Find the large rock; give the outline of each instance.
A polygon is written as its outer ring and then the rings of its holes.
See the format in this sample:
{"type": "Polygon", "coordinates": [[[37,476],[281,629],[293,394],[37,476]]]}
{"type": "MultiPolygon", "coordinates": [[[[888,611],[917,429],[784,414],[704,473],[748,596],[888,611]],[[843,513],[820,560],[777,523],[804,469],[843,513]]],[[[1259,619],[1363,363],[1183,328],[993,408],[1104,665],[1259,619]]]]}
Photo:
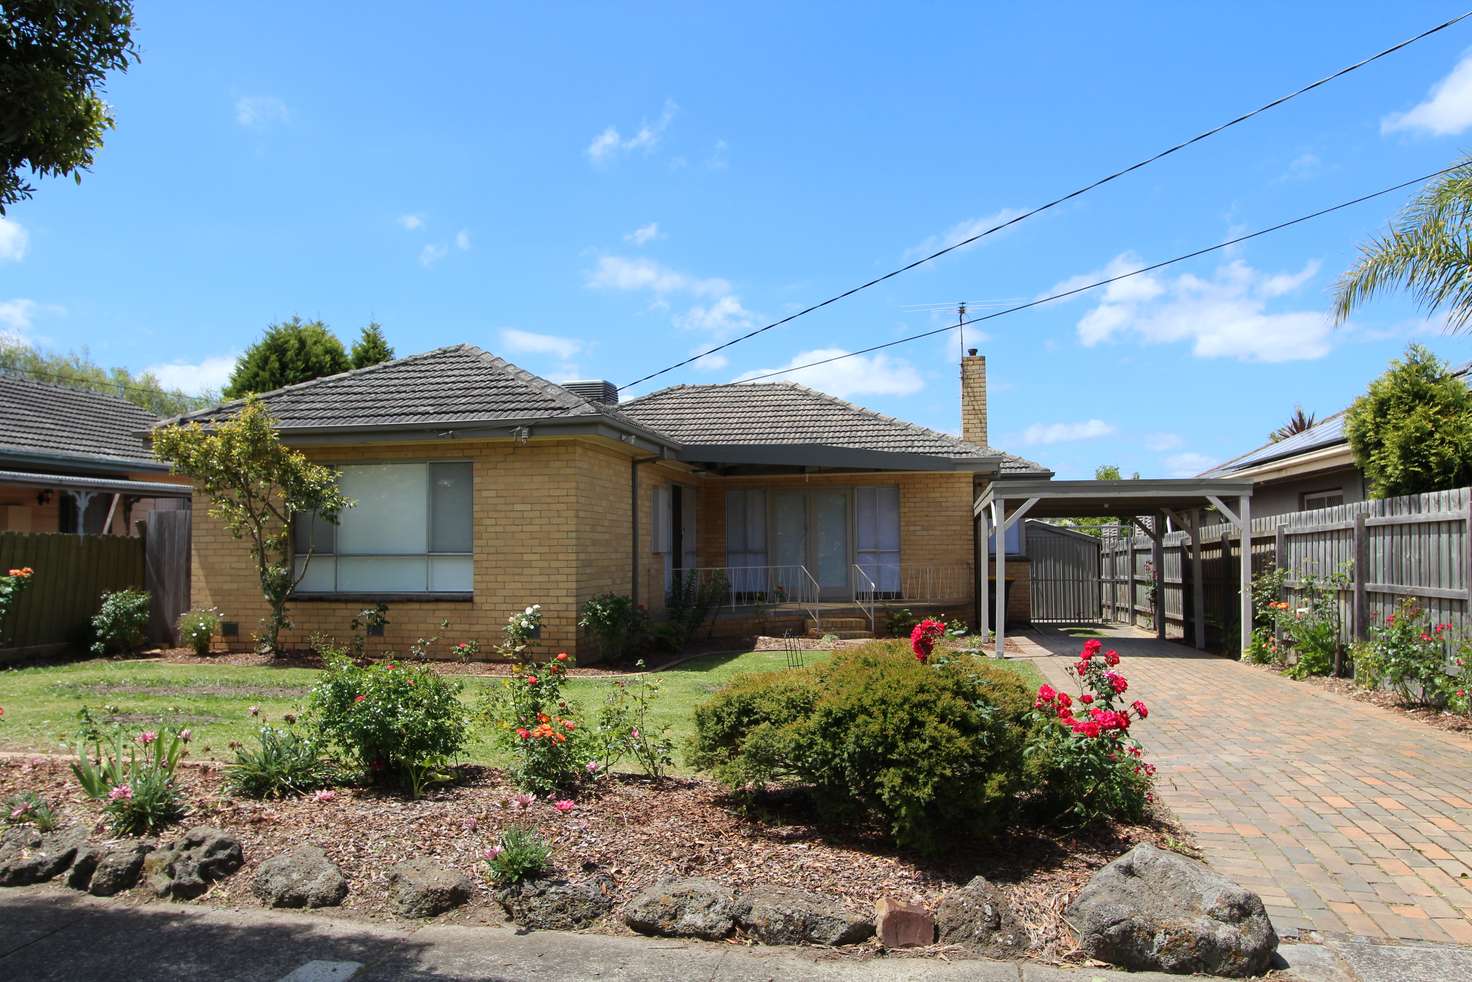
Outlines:
{"type": "Polygon", "coordinates": [[[644,934],[665,936],[694,937],[712,940],[724,938],[734,930],[738,914],[742,912],[735,890],[723,884],[700,877],[658,883],[644,890],[626,905],[623,911],[623,920],[631,929],[644,934]]]}
{"type": "Polygon", "coordinates": [[[605,876],[574,883],[562,880],[542,879],[530,880],[499,892],[497,898],[513,922],[522,927],[547,930],[575,930],[586,928],[611,910],[614,903],[611,893],[612,881],[605,876]]]}
{"type": "Polygon", "coordinates": [[[938,939],[941,944],[964,946],[977,952],[1000,957],[1014,955],[1027,947],[1027,940],[1015,918],[994,887],[983,876],[976,876],[970,882],[943,897],[936,912],[938,939]]]}
{"type": "Polygon", "coordinates": [[[857,944],[874,934],[873,919],[855,911],[842,899],[784,887],[762,886],[755,888],[739,906],[738,924],[763,944],[788,945],[804,943],[827,945],[857,944]]]}
{"type": "Polygon", "coordinates": [[[338,867],[328,859],[323,850],[313,845],[300,845],[267,860],[260,865],[252,884],[253,893],[267,906],[278,908],[317,908],[338,906],[348,894],[348,883],[338,867]]]}
{"type": "Polygon", "coordinates": [[[0,886],[20,886],[47,881],[68,869],[72,864],[78,852],[86,843],[86,830],[77,826],[42,834],[29,826],[18,826],[8,830],[0,844],[0,886]]]}
{"type": "Polygon", "coordinates": [[[1083,951],[1094,958],[1132,969],[1242,977],[1260,974],[1267,969],[1279,942],[1260,897],[1193,860],[1143,843],[1097,872],[1065,911],[1066,920],[1079,937],[1083,951]]]}
{"type": "Polygon", "coordinates": [[[179,839],[148,854],[143,863],[143,869],[148,874],[151,887],[160,898],[192,899],[204,893],[212,883],[232,873],[242,865],[243,853],[239,840],[219,829],[199,827],[185,832],[179,839]]]}
{"type": "Polygon", "coordinates": [[[67,873],[66,885],[74,889],[85,891],[87,890],[96,867],[106,852],[106,847],[86,842],[79,848],[67,873]]]}
{"type": "Polygon", "coordinates": [[[112,845],[104,851],[89,879],[88,890],[92,895],[102,897],[111,896],[132,887],[138,882],[146,860],[156,847],[153,843],[135,840],[126,840],[112,845]]]}
{"type": "Polygon", "coordinates": [[[388,872],[388,886],[390,905],[401,916],[412,918],[432,917],[469,902],[474,893],[474,884],[463,874],[437,865],[431,859],[419,858],[394,865],[388,872]]]}

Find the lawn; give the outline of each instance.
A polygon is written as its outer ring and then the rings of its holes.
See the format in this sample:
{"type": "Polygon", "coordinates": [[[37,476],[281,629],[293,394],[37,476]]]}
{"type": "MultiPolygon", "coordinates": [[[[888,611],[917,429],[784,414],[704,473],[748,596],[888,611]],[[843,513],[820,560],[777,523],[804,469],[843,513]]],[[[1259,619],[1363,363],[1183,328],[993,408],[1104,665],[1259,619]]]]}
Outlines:
{"type": "MultiPolygon", "coordinates": [[[[95,718],[139,729],[167,725],[191,728],[194,738],[192,755],[200,758],[231,759],[230,742],[250,739],[262,721],[279,723],[285,714],[302,712],[318,672],[312,669],[127,661],[93,660],[80,662],[0,671],[0,750],[65,751],[77,729],[78,710],[85,705],[95,718]]],[[[654,711],[658,722],[667,724],[680,747],[693,732],[693,709],[737,674],[785,668],[787,655],[780,650],[702,656],[655,674],[663,686],[654,711]]],[[[571,679],[564,692],[592,712],[596,710],[613,679],[608,676],[584,676],[571,679]]],[[[489,741],[487,727],[474,727],[466,756],[471,761],[498,764],[500,757],[489,741]]],[[[497,677],[464,677],[463,701],[474,707],[487,687],[501,684],[497,677]]],[[[1026,662],[1008,661],[999,663],[1019,673],[1032,687],[1043,681],[1034,668],[1026,662]]],[[[808,664],[828,657],[826,652],[806,652],[808,664]]]]}

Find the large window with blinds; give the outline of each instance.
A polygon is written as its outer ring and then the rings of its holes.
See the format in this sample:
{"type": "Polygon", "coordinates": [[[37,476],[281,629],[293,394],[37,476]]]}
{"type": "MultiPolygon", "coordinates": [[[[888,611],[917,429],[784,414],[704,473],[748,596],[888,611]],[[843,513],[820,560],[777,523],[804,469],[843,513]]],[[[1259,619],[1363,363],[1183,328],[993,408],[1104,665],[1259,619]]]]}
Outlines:
{"type": "Polygon", "coordinates": [[[342,491],[357,505],[342,512],[337,526],[310,515],[298,516],[293,531],[297,593],[305,595],[356,594],[471,594],[473,587],[473,482],[470,462],[422,462],[349,465],[339,468],[342,491]]]}

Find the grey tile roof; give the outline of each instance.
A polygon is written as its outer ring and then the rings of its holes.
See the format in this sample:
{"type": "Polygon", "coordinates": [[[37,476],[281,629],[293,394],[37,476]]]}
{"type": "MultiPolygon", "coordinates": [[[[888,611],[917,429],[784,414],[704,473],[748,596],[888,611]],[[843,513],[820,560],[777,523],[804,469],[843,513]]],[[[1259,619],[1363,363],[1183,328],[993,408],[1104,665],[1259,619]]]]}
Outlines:
{"type": "MultiPolygon", "coordinates": [[[[436,425],[484,421],[611,416],[618,415],[472,345],[464,344],[443,348],[279,389],[260,396],[281,429],[360,428],[421,424],[436,425]]],[[[239,400],[179,418],[183,421],[207,421],[227,417],[244,403],[239,400]]]]}
{"type": "Polygon", "coordinates": [[[157,422],[157,417],[126,399],[0,372],[0,458],[9,453],[25,456],[40,455],[75,458],[81,463],[123,462],[164,470],[164,466],[153,459],[143,434],[157,422]]]}
{"type": "Polygon", "coordinates": [[[1002,458],[1004,472],[1048,474],[1041,465],[864,408],[793,382],[673,386],[621,404],[621,413],[686,445],[820,445],[885,452],[919,454],[955,459],[1002,458]]]}

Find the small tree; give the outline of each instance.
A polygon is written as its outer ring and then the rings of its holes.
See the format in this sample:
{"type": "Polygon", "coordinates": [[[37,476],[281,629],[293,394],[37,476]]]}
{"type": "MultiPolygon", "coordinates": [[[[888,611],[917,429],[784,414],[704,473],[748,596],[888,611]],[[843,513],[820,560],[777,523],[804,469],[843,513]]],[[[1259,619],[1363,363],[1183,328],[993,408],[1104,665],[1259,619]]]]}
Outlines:
{"type": "Polygon", "coordinates": [[[1269,435],[1270,442],[1279,442],[1289,437],[1310,430],[1316,423],[1315,414],[1305,411],[1301,405],[1297,405],[1286,423],[1272,431],[1269,435]]]}
{"type": "Polygon", "coordinates": [[[353,505],[342,493],[333,470],[311,462],[281,442],[267,409],[252,397],[238,413],[206,430],[199,425],[162,427],[154,432],[154,454],[170,464],[175,472],[190,477],[198,489],[211,497],[210,512],[236,539],[248,539],[270,615],[263,622],[262,649],[277,654],[281,630],[290,628],[286,602],[303,575],[292,571],[291,530],[294,515],[312,513],[334,524],[342,510],[353,505]]]}
{"type": "Polygon", "coordinates": [[[380,326],[375,320],[363,328],[359,338],[353,345],[351,353],[352,368],[358,369],[392,360],[395,356],[394,350],[387,342],[380,326]]]}
{"type": "Polygon", "coordinates": [[[294,315],[290,320],[269,327],[261,340],[250,346],[237,362],[223,394],[229,398],[237,398],[348,371],[352,366],[341,341],[320,321],[304,322],[294,315]]]}
{"type": "Polygon", "coordinates": [[[1410,345],[1403,359],[1393,360],[1390,366],[1347,411],[1346,427],[1349,444],[1366,479],[1371,496],[1379,498],[1449,489],[1472,483],[1472,395],[1464,380],[1451,374],[1446,365],[1420,345],[1410,345]]]}

